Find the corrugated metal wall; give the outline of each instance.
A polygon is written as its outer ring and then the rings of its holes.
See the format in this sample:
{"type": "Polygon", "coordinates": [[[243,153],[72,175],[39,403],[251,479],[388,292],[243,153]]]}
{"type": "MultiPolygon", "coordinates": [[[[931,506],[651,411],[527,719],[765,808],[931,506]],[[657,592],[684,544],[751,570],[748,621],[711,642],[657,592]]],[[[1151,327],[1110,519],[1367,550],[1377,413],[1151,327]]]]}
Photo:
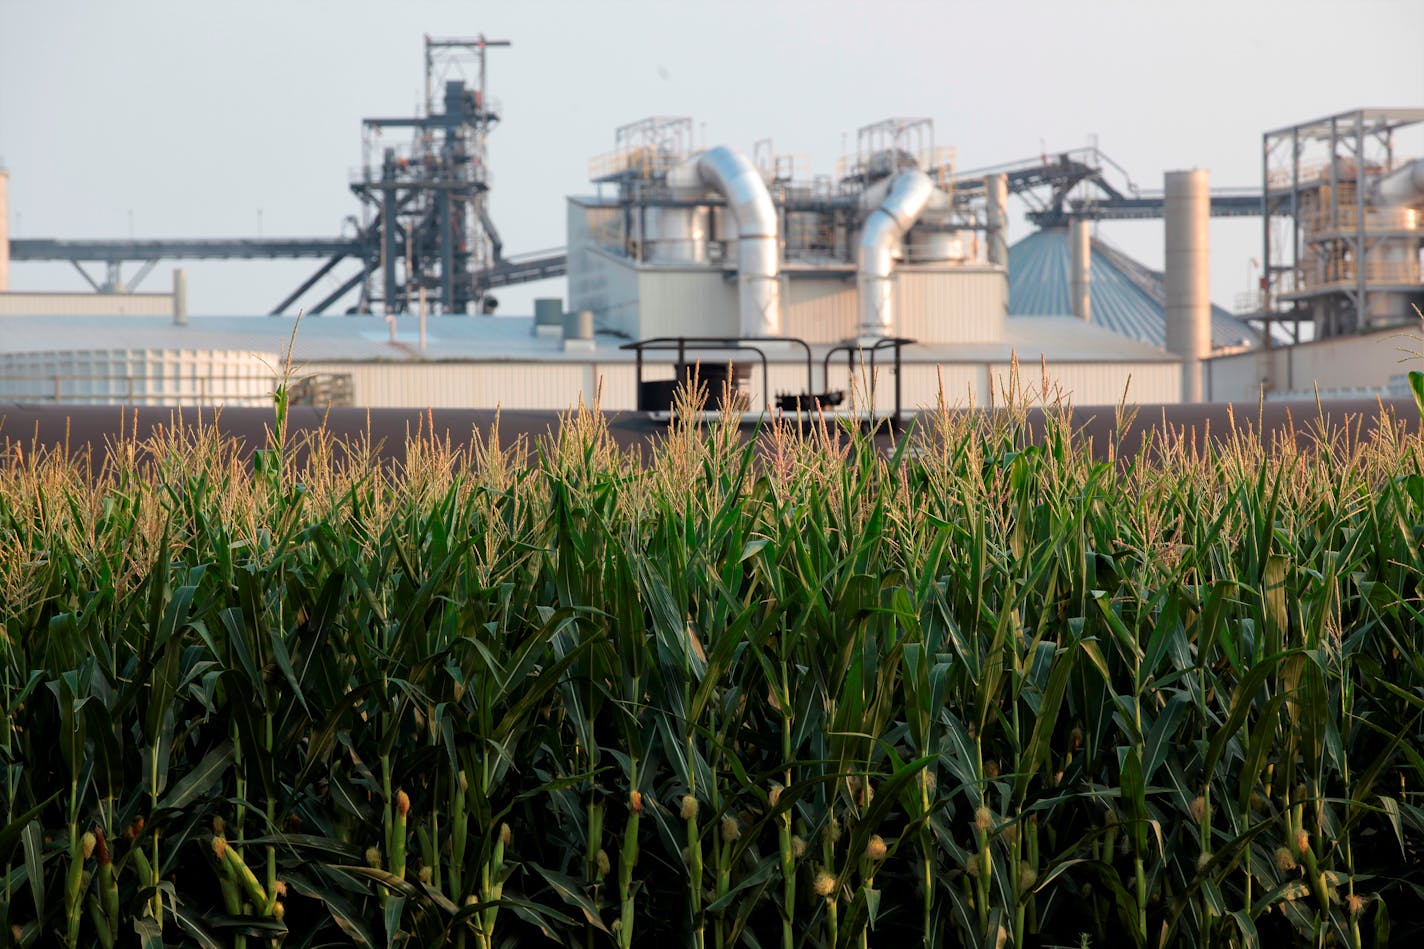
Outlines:
{"type": "Polygon", "coordinates": [[[171,316],[174,312],[174,296],[170,293],[64,293],[17,292],[13,293],[0,293],[0,316],[171,316]]]}
{"type": "MultiPolygon", "coordinates": [[[[1050,400],[1060,391],[1075,405],[1108,405],[1123,402],[1157,404],[1181,402],[1181,364],[1174,362],[1111,363],[1053,363],[1050,359],[1046,368],[1046,381],[1050,400]]],[[[1045,373],[1038,364],[1020,366],[1020,382],[1033,393],[1041,395],[1045,380],[1045,373]]],[[[997,394],[1008,380],[1008,367],[1002,367],[995,377],[997,394]]]]}
{"type": "Polygon", "coordinates": [[[119,350],[76,350],[0,353],[0,397],[26,401],[112,405],[270,405],[280,359],[277,354],[239,351],[180,349],[127,349],[119,350]]]}
{"type": "Polygon", "coordinates": [[[738,289],[735,278],[727,279],[720,269],[657,269],[645,268],[638,271],[638,297],[639,325],[632,335],[634,339],[661,336],[739,336],[738,289]]]}
{"type": "Polygon", "coordinates": [[[1272,358],[1272,354],[1252,352],[1210,359],[1203,363],[1203,384],[1204,398],[1208,401],[1249,401],[1259,398],[1263,378],[1266,373],[1266,360],[1272,358]]]}
{"type": "Polygon", "coordinates": [[[569,292],[569,313],[589,309],[594,313],[596,328],[637,337],[637,274],[632,263],[616,256],[600,246],[599,233],[621,229],[621,210],[615,207],[588,206],[573,198],[568,201],[567,250],[567,276],[569,292]]]}
{"type": "Polygon", "coordinates": [[[1007,307],[1007,278],[1002,270],[982,268],[967,269],[927,268],[901,266],[897,269],[895,279],[895,307],[898,335],[928,343],[991,342],[1003,339],[1007,307]]]}
{"type": "MultiPolygon", "coordinates": [[[[603,409],[632,411],[636,405],[635,367],[629,363],[522,362],[478,363],[353,363],[311,363],[312,371],[351,373],[356,405],[376,407],[450,407],[530,409],[560,409],[575,406],[580,398],[591,405],[601,388],[603,409]]],[[[1061,392],[1076,405],[1117,404],[1126,388],[1130,403],[1174,403],[1180,400],[1180,366],[1171,362],[1048,364],[1049,393],[1061,392]]],[[[936,406],[941,394],[951,407],[1000,405],[1011,372],[1008,362],[903,364],[902,405],[909,410],[936,406]]],[[[852,377],[843,360],[832,363],[828,386],[821,378],[821,363],[815,361],[813,389],[844,389],[858,405],[870,390],[869,372],[861,366],[852,377]]],[[[803,392],[807,389],[805,364],[784,361],[769,366],[769,382],[772,395],[803,392]]],[[[874,388],[876,406],[884,412],[894,404],[894,380],[889,367],[878,366],[874,388]]],[[[761,364],[754,356],[744,359],[751,367],[748,389],[753,407],[764,405],[761,364]]],[[[1040,391],[1041,374],[1039,364],[1021,366],[1018,387],[1032,398],[1040,391]]],[[[646,366],[645,378],[671,378],[670,355],[646,366]]]]}
{"type": "Polygon", "coordinates": [[[857,298],[854,278],[837,277],[799,277],[783,280],[783,323],[786,335],[814,342],[838,342],[855,336],[857,298]]]}
{"type": "Polygon", "coordinates": [[[1399,328],[1379,333],[1337,338],[1273,349],[1268,354],[1246,353],[1216,358],[1204,363],[1204,382],[1213,401],[1257,399],[1269,358],[1272,393],[1278,395],[1290,394],[1310,399],[1317,388],[1328,398],[1335,394],[1375,389],[1384,390],[1399,389],[1410,369],[1424,369],[1424,327],[1399,328]]]}
{"type": "Polygon", "coordinates": [[[576,406],[580,399],[591,405],[599,395],[601,385],[603,408],[630,409],[635,405],[634,367],[630,364],[501,362],[497,363],[322,363],[309,364],[313,371],[350,373],[353,381],[353,401],[358,406],[379,407],[557,409],[576,406]]]}
{"type": "Polygon", "coordinates": [[[594,314],[595,326],[599,329],[635,338],[639,337],[638,316],[638,272],[630,262],[613,256],[601,249],[586,245],[581,255],[582,260],[577,278],[570,274],[570,311],[591,310],[594,314]]]}

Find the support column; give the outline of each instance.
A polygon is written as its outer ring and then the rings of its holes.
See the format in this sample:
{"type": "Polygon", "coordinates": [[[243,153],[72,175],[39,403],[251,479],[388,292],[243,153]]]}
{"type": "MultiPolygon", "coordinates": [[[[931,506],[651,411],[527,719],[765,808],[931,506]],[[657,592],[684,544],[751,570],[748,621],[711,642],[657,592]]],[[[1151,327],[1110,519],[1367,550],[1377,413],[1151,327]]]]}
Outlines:
{"type": "Polygon", "coordinates": [[[1008,261],[1007,223],[1007,176],[1001,173],[988,176],[986,180],[987,213],[986,228],[987,258],[989,264],[1007,267],[1008,261]]]}
{"type": "Polygon", "coordinates": [[[9,288],[9,262],[10,258],[8,222],[8,173],[0,167],[0,292],[7,292],[9,288]]]}
{"type": "Polygon", "coordinates": [[[173,309],[174,325],[187,326],[188,318],[186,273],[185,268],[175,268],[173,272],[173,309]]]}
{"type": "Polygon", "coordinates": [[[1071,256],[1071,300],[1072,314],[1085,322],[1091,321],[1091,240],[1090,223],[1086,218],[1075,216],[1070,218],[1069,237],[1071,256]]]}
{"type": "Polygon", "coordinates": [[[396,313],[399,309],[397,283],[396,209],[397,205],[395,188],[396,164],[394,149],[386,148],[384,155],[382,174],[380,236],[381,240],[382,294],[383,307],[386,314],[396,313]]]}
{"type": "Polygon", "coordinates": [[[1166,172],[1164,184],[1165,242],[1165,324],[1167,349],[1183,359],[1182,401],[1190,404],[1203,400],[1203,361],[1210,353],[1209,177],[1206,170],[1166,172]]]}
{"type": "Polygon", "coordinates": [[[441,262],[441,272],[440,279],[442,312],[448,315],[456,312],[454,293],[454,237],[452,231],[452,213],[450,192],[446,189],[440,189],[437,198],[437,218],[439,230],[439,247],[441,262]]]}

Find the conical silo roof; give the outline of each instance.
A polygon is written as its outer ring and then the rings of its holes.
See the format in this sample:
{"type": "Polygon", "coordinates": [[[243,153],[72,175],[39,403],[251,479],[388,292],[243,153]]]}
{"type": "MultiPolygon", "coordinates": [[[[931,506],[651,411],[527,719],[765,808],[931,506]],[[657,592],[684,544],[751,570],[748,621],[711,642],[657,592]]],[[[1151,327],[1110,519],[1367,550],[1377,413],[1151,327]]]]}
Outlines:
{"type": "MultiPolygon", "coordinates": [[[[1160,347],[1165,346],[1163,273],[1152,269],[1096,237],[1092,241],[1091,280],[1091,323],[1134,340],[1160,347]]],[[[1021,239],[1009,248],[1009,316],[1071,316],[1071,252],[1066,228],[1046,228],[1021,239]]],[[[1221,307],[1212,305],[1211,334],[1213,349],[1256,346],[1260,339],[1259,333],[1221,307]]]]}

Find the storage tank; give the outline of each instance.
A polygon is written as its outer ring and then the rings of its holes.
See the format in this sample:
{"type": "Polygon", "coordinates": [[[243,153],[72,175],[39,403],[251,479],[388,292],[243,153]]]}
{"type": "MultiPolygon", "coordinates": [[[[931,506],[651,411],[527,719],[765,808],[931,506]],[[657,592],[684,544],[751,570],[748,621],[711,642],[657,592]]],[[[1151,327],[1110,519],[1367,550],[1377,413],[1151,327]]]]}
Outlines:
{"type": "Polygon", "coordinates": [[[680,263],[703,264],[706,260],[708,210],[704,207],[649,206],[645,211],[648,236],[646,259],[651,262],[675,264],[680,263]]]}
{"type": "Polygon", "coordinates": [[[1201,403],[1203,396],[1202,361],[1210,355],[1210,310],[1209,225],[1210,196],[1208,173],[1204,170],[1166,172],[1164,183],[1165,261],[1165,328],[1167,349],[1183,359],[1182,402],[1201,403]]]}

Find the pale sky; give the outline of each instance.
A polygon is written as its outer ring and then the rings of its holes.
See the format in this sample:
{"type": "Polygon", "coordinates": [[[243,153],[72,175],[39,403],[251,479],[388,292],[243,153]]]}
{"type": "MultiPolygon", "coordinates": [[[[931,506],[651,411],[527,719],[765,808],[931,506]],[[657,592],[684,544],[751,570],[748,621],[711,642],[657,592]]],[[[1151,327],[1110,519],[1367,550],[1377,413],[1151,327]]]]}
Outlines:
{"type": "MultiPolygon", "coordinates": [[[[346,182],[361,160],[361,118],[415,113],[422,87],[422,35],[485,35],[515,44],[489,53],[490,94],[503,102],[505,121],[491,134],[492,212],[509,254],[564,245],[565,195],[588,192],[588,160],[612,149],[614,127],[651,115],[690,115],[707,145],[727,144],[750,153],[757,139],[772,138],[776,151],[807,156],[811,171],[829,174],[858,127],[891,116],[930,116],[938,144],[953,146],[964,169],[1096,144],[1146,188],[1161,188],[1163,171],[1201,166],[1217,186],[1259,186],[1262,132],[1360,106],[1424,107],[1424,0],[1073,0],[983,3],[837,0],[520,2],[325,0],[0,0],[0,159],[9,169],[11,236],[69,238],[245,237],[262,236],[335,237],[358,205],[346,182]]],[[[188,263],[190,310],[195,313],[264,313],[320,264],[312,262],[188,263]]],[[[1212,226],[1214,299],[1227,307],[1248,286],[1250,259],[1261,254],[1261,225],[1257,219],[1216,219],[1212,226]]],[[[1162,262],[1161,222],[1106,222],[1099,233],[1155,267],[1162,262]]],[[[13,264],[12,289],[81,289],[85,286],[67,265],[13,264]]],[[[562,280],[499,292],[502,314],[529,313],[533,296],[566,296],[562,280]]],[[[173,264],[163,263],[143,289],[166,289],[173,264]]],[[[1030,230],[1014,201],[1015,239],[1030,230]]],[[[1424,155],[1424,141],[1408,140],[1401,151],[1424,155]]]]}

